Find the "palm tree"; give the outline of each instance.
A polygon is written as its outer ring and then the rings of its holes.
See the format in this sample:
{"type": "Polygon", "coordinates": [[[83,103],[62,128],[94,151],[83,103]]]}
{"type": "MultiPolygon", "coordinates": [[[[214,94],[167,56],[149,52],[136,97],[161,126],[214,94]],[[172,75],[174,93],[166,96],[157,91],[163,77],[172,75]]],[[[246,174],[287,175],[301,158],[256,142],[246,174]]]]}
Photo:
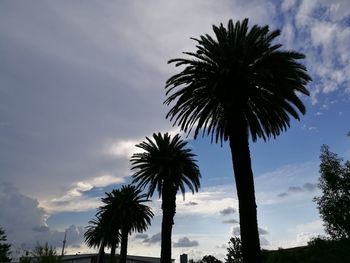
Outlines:
{"type": "Polygon", "coordinates": [[[101,199],[105,205],[99,208],[99,214],[112,224],[116,226],[120,229],[121,241],[120,254],[121,256],[120,263],[126,263],[127,252],[128,236],[131,232],[142,232],[146,230],[151,223],[151,219],[154,217],[150,207],[142,204],[149,201],[145,194],[141,194],[141,190],[137,189],[133,185],[121,186],[123,187],[119,190],[114,190],[110,193],[106,193],[107,197],[101,199]]]}
{"type": "Polygon", "coordinates": [[[176,211],[176,195],[179,188],[185,198],[185,185],[193,192],[197,192],[200,185],[200,172],[193,157],[195,156],[190,149],[185,148],[187,142],[183,141],[178,134],[172,138],[167,132],[163,136],[159,133],[153,133],[153,141],[147,137],[145,141],[135,146],[145,151],[145,152],[134,154],[131,158],[132,170],[136,170],[132,177],[134,178],[133,183],[137,183],[137,186],[142,189],[148,185],[148,197],[152,197],[156,188],[162,200],[162,207],[163,213],[161,237],[161,262],[171,262],[171,238],[173,222],[176,211]]]}
{"type": "Polygon", "coordinates": [[[98,263],[100,263],[104,261],[105,254],[104,249],[106,246],[111,248],[111,258],[113,259],[115,255],[115,251],[117,246],[119,242],[119,229],[111,224],[112,222],[107,220],[108,218],[97,215],[96,218],[89,221],[89,225],[85,228],[88,228],[84,234],[86,244],[90,247],[94,247],[99,249],[98,258],[98,263]]]}
{"type": "Polygon", "coordinates": [[[290,116],[299,119],[299,112],[305,115],[305,107],[296,93],[309,95],[306,85],[311,79],[305,67],[297,61],[304,58],[303,54],[292,51],[280,51],[282,45],[272,43],[279,34],[280,30],[270,31],[268,26],[261,27],[256,25],[248,29],[248,18],[235,24],[230,20],[226,29],[222,24],[213,27],[215,38],[207,34],[198,39],[194,39],[197,43],[195,53],[185,52],[188,57],[169,60],[177,66],[185,66],[182,71],[168,79],[166,84],[167,96],[164,104],[169,105],[173,103],[172,107],[166,116],[183,130],[189,134],[193,128],[195,139],[202,130],[203,137],[206,133],[216,142],[229,141],[231,151],[239,205],[241,233],[244,262],[260,262],[260,247],[257,220],[254,186],[249,147],[249,134],[254,142],[259,138],[265,140],[277,136],[290,126],[290,116]]]}

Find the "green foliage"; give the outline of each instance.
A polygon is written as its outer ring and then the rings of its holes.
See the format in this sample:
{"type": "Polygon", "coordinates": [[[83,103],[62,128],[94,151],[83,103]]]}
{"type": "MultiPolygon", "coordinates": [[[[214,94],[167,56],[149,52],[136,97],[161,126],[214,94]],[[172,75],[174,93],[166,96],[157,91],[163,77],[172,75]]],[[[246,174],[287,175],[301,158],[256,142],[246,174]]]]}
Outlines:
{"type": "Polygon", "coordinates": [[[222,263],[222,261],[218,260],[218,259],[211,255],[206,255],[202,258],[203,259],[197,262],[198,263],[222,263]]]}
{"type": "Polygon", "coordinates": [[[342,164],[342,159],[336,154],[330,151],[328,146],[324,145],[321,148],[321,153],[320,158],[321,162],[320,167],[320,173],[319,186],[322,191],[322,195],[314,198],[321,217],[323,219],[326,232],[334,239],[350,238],[350,162],[348,161],[342,164]]]}
{"type": "Polygon", "coordinates": [[[11,257],[11,251],[10,253],[11,246],[10,244],[5,241],[7,241],[7,237],[3,229],[0,226],[0,262],[2,263],[11,262],[10,255],[11,257]]]}
{"type": "Polygon", "coordinates": [[[61,256],[58,255],[56,249],[51,246],[49,246],[47,242],[43,245],[38,244],[31,253],[31,257],[23,257],[20,259],[20,263],[62,263],[61,256]]]}
{"type": "Polygon", "coordinates": [[[243,262],[242,247],[242,243],[240,238],[238,237],[231,237],[230,241],[228,243],[227,253],[225,261],[227,263],[239,263],[243,262]]]}
{"type": "Polygon", "coordinates": [[[280,249],[272,251],[263,251],[262,255],[263,257],[263,263],[339,263],[350,262],[350,239],[345,239],[337,241],[324,239],[320,238],[317,238],[309,242],[308,246],[285,249],[280,249]]]}

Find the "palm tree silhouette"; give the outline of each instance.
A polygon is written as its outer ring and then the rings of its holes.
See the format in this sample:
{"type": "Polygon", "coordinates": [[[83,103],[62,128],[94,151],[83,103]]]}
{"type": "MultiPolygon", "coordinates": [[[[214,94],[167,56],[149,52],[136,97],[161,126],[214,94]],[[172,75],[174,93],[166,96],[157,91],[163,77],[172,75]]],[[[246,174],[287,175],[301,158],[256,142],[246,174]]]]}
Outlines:
{"type": "Polygon", "coordinates": [[[249,134],[254,142],[259,138],[265,140],[277,136],[290,126],[290,116],[299,119],[299,112],[305,115],[305,107],[296,92],[309,96],[306,85],[311,79],[304,66],[296,61],[305,57],[303,54],[292,51],[280,51],[282,45],[272,43],[279,34],[280,30],[270,31],[268,26],[261,27],[256,25],[248,29],[248,18],[235,24],[230,20],[226,29],[222,24],[213,27],[216,39],[207,34],[198,39],[194,39],[197,43],[195,53],[183,52],[189,57],[173,59],[168,62],[185,68],[180,72],[168,79],[166,84],[167,96],[164,105],[174,104],[166,116],[183,130],[189,133],[193,130],[195,139],[201,130],[203,135],[211,135],[211,139],[216,142],[229,141],[230,145],[239,204],[240,222],[244,262],[260,262],[260,247],[257,223],[256,205],[249,147],[249,134]]]}
{"type": "Polygon", "coordinates": [[[186,148],[187,142],[183,141],[177,133],[173,138],[167,133],[163,135],[154,133],[153,136],[154,142],[146,136],[146,141],[142,142],[136,146],[145,152],[134,154],[131,158],[132,169],[136,172],[131,176],[134,178],[133,183],[137,183],[137,186],[142,189],[148,185],[148,196],[152,197],[156,188],[162,200],[162,206],[163,214],[161,234],[161,262],[171,262],[171,238],[173,222],[176,211],[176,195],[179,188],[185,198],[185,185],[193,192],[197,192],[200,185],[200,172],[194,158],[195,156],[190,149],[186,148]]]}
{"type": "Polygon", "coordinates": [[[85,233],[84,232],[85,243],[90,247],[94,247],[99,249],[98,258],[98,263],[104,262],[104,256],[105,254],[104,249],[106,246],[111,248],[111,258],[113,261],[115,254],[116,248],[120,240],[120,235],[118,227],[113,226],[111,221],[106,216],[102,217],[101,215],[97,215],[95,219],[90,220],[85,233]]]}
{"type": "Polygon", "coordinates": [[[105,254],[104,249],[106,245],[105,230],[104,232],[103,226],[101,222],[101,217],[97,217],[96,219],[93,219],[89,221],[89,225],[86,227],[87,229],[85,233],[84,232],[85,243],[90,247],[98,248],[99,249],[98,258],[98,263],[104,262],[103,261],[103,259],[105,254]]]}
{"type": "Polygon", "coordinates": [[[120,263],[125,263],[127,255],[128,235],[135,231],[142,232],[146,230],[151,223],[151,219],[154,217],[150,207],[142,204],[149,201],[146,194],[141,194],[141,190],[132,185],[121,186],[121,189],[115,189],[110,193],[106,193],[107,197],[101,199],[105,205],[100,207],[98,214],[104,218],[117,228],[120,232],[121,239],[120,250],[120,263]]]}

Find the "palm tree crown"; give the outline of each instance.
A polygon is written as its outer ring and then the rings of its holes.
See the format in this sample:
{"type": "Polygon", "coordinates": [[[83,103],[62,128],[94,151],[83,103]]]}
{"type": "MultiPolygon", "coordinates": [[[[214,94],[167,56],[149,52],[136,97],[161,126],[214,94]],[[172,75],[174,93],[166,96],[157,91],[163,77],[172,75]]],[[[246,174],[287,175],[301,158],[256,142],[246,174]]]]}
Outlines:
{"type": "Polygon", "coordinates": [[[296,60],[303,59],[305,55],[292,51],[280,51],[282,45],[271,43],[280,34],[280,30],[270,31],[268,26],[261,27],[256,24],[248,31],[248,19],[244,19],[242,23],[238,21],[235,25],[230,19],[227,29],[222,25],[213,27],[216,40],[207,34],[195,40],[198,44],[196,53],[184,52],[189,58],[179,58],[170,60],[169,63],[176,63],[176,66],[186,66],[183,70],[169,79],[166,84],[168,98],[164,103],[168,105],[176,101],[167,115],[186,132],[194,128],[196,137],[201,129],[211,135],[217,141],[227,140],[229,136],[229,131],[235,124],[235,120],[242,121],[251,135],[254,142],[259,136],[265,140],[271,136],[275,137],[290,126],[290,115],[299,120],[298,110],[304,115],[305,107],[295,92],[309,95],[306,85],[311,79],[306,72],[306,68],[296,60]]]}
{"type": "Polygon", "coordinates": [[[183,141],[177,133],[173,138],[167,133],[163,135],[154,133],[153,136],[154,142],[146,136],[146,141],[136,145],[145,152],[134,154],[131,159],[132,166],[132,170],[135,170],[133,183],[137,183],[138,187],[142,189],[148,186],[148,196],[152,196],[156,188],[162,200],[162,208],[163,212],[161,236],[161,262],[171,262],[171,244],[172,227],[174,223],[174,218],[176,211],[176,195],[179,189],[185,198],[185,185],[194,193],[200,186],[200,171],[194,159],[194,155],[190,149],[186,148],[187,142],[183,141]]]}
{"type": "Polygon", "coordinates": [[[149,201],[146,194],[141,194],[141,190],[132,185],[121,186],[121,189],[115,189],[110,193],[106,193],[107,197],[101,199],[105,205],[99,208],[98,214],[110,224],[114,225],[120,235],[121,241],[121,247],[120,251],[121,257],[120,262],[126,262],[128,235],[132,232],[142,232],[146,230],[151,223],[151,219],[154,217],[150,207],[144,204],[144,203],[149,201]]]}
{"type": "Polygon", "coordinates": [[[149,186],[148,195],[152,197],[156,188],[161,198],[164,186],[164,182],[170,182],[177,192],[179,188],[183,195],[185,194],[185,184],[194,193],[200,186],[200,174],[199,169],[194,159],[195,156],[190,149],[185,148],[187,142],[183,141],[178,134],[171,138],[171,136],[166,132],[163,137],[160,133],[157,134],[153,134],[154,141],[146,137],[146,141],[136,145],[139,148],[145,151],[145,152],[134,154],[131,158],[132,170],[135,170],[133,183],[137,183],[139,188],[143,188],[148,185],[149,186]]]}
{"type": "Polygon", "coordinates": [[[85,233],[84,232],[85,243],[90,247],[99,248],[104,245],[105,235],[104,224],[103,226],[101,217],[97,217],[94,219],[90,219],[89,224],[86,228],[87,229],[85,233]]]}
{"type": "Polygon", "coordinates": [[[194,39],[197,43],[195,53],[185,52],[188,58],[179,58],[168,61],[178,66],[185,66],[182,71],[168,79],[166,86],[168,96],[164,103],[168,105],[173,104],[167,115],[174,124],[180,126],[183,131],[190,133],[193,128],[195,139],[201,131],[211,135],[212,141],[229,141],[231,152],[239,204],[240,224],[243,258],[243,263],[261,263],[261,258],[253,175],[251,164],[249,145],[249,134],[254,142],[259,138],[266,140],[271,137],[275,137],[290,126],[290,116],[299,119],[299,113],[305,114],[305,108],[297,93],[309,95],[306,85],[311,79],[305,67],[297,61],[304,58],[303,54],[292,51],[280,51],[282,45],[273,43],[274,39],[281,33],[277,30],[271,32],[268,26],[261,27],[255,24],[250,30],[248,26],[248,18],[235,24],[230,20],[226,29],[222,24],[218,27],[213,25],[215,39],[207,34],[198,39],[194,39]]]}

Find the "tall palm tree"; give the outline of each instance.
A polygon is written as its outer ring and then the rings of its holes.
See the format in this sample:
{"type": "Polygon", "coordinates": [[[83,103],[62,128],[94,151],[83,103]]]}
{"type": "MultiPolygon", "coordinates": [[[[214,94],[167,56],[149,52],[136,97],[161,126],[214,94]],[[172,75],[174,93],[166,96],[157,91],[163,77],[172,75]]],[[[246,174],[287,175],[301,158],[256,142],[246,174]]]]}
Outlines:
{"type": "Polygon", "coordinates": [[[254,142],[259,138],[265,140],[277,136],[290,126],[290,116],[299,119],[299,112],[305,115],[305,108],[297,93],[309,95],[306,85],[311,79],[305,67],[297,61],[304,58],[303,54],[292,51],[284,51],[280,49],[282,45],[273,43],[276,37],[281,34],[279,30],[270,31],[268,26],[261,27],[256,25],[248,29],[248,18],[235,24],[230,20],[226,29],[222,24],[213,27],[215,39],[206,33],[198,39],[194,39],[197,43],[195,53],[185,52],[188,57],[173,59],[168,62],[184,67],[182,71],[168,79],[166,85],[166,92],[167,98],[164,103],[173,106],[166,116],[183,130],[189,133],[193,130],[195,139],[201,131],[210,136],[216,143],[228,140],[230,145],[239,204],[241,233],[244,262],[260,262],[260,247],[257,223],[256,205],[249,147],[249,134],[254,142]]]}
{"type": "Polygon", "coordinates": [[[141,190],[137,189],[133,185],[121,186],[123,187],[120,189],[115,189],[110,193],[106,193],[107,197],[101,199],[105,205],[99,208],[99,215],[105,218],[120,229],[121,240],[120,255],[120,263],[126,263],[127,252],[128,236],[131,232],[142,232],[146,230],[151,223],[151,219],[154,217],[150,207],[142,204],[149,201],[145,194],[141,194],[141,190]]]}
{"type": "Polygon", "coordinates": [[[143,188],[148,186],[148,197],[153,196],[156,188],[162,200],[162,207],[163,213],[161,237],[161,262],[171,262],[171,240],[173,221],[176,211],[176,195],[179,189],[185,198],[185,185],[193,192],[197,192],[200,185],[200,172],[194,159],[194,155],[190,149],[186,148],[187,142],[183,141],[177,133],[173,138],[167,133],[163,135],[154,133],[153,136],[154,141],[146,137],[147,140],[135,146],[145,151],[144,152],[134,154],[131,158],[132,170],[136,170],[132,176],[134,178],[133,183],[137,183],[138,187],[143,188]]]}

